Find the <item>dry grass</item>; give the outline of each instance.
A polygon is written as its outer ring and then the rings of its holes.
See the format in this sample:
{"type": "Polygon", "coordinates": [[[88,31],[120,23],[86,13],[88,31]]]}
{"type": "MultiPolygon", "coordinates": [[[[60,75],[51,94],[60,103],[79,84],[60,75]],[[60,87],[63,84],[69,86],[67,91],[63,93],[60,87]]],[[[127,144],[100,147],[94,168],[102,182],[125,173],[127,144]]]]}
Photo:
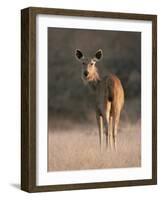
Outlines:
{"type": "Polygon", "coordinates": [[[141,130],[140,123],[138,120],[137,124],[133,125],[128,123],[120,124],[120,127],[118,135],[118,152],[112,152],[106,150],[106,149],[102,152],[100,152],[98,136],[97,128],[96,126],[75,124],[72,126],[64,128],[58,128],[49,130],[48,141],[48,171],[67,170],[94,169],[107,168],[116,168],[139,167],[141,164],[141,130]]]}

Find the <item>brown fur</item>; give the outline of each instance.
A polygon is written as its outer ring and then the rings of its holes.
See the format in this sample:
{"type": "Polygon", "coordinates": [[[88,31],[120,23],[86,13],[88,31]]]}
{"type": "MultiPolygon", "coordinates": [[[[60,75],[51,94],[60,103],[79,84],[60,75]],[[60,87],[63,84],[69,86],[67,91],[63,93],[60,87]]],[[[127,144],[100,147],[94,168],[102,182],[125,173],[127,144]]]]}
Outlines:
{"type": "MultiPolygon", "coordinates": [[[[102,50],[97,51],[97,52],[95,57],[91,59],[84,58],[83,54],[80,52],[82,56],[80,59],[86,67],[82,69],[84,74],[84,71],[88,72],[88,75],[86,76],[83,75],[82,77],[86,82],[88,82],[91,87],[94,91],[95,92],[96,106],[96,116],[98,124],[100,138],[100,142],[101,148],[102,150],[104,138],[103,129],[105,129],[106,141],[106,145],[111,147],[117,149],[117,134],[118,126],[120,118],[120,114],[124,104],[124,91],[121,82],[117,76],[112,74],[110,74],[106,76],[101,79],[96,66],[96,61],[98,61],[102,55],[102,50]],[[99,52],[99,57],[98,55],[99,52]]],[[[78,52],[76,53],[79,53],[79,49],[78,52]]]]}
{"type": "MultiPolygon", "coordinates": [[[[113,143],[116,150],[117,146],[117,131],[120,118],[120,114],[124,103],[124,93],[122,85],[120,81],[116,75],[110,74],[105,77],[101,80],[99,81],[95,87],[96,95],[96,113],[98,124],[100,123],[101,118],[103,119],[106,135],[107,146],[110,145],[112,149],[113,143]]],[[[101,139],[103,142],[103,138],[102,140],[101,137],[103,137],[101,131],[103,130],[99,130],[100,134],[100,142],[101,144],[101,139]]]]}

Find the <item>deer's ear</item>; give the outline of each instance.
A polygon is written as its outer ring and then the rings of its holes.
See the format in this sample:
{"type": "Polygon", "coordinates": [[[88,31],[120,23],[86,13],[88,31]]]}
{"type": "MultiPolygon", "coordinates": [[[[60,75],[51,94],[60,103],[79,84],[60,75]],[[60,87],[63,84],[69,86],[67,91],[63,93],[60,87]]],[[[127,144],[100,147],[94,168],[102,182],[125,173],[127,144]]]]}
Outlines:
{"type": "Polygon", "coordinates": [[[100,48],[96,53],[94,59],[97,61],[101,60],[103,56],[103,52],[100,48]]]}
{"type": "Polygon", "coordinates": [[[75,55],[78,60],[80,60],[84,57],[82,52],[78,49],[75,50],[75,55]]]}

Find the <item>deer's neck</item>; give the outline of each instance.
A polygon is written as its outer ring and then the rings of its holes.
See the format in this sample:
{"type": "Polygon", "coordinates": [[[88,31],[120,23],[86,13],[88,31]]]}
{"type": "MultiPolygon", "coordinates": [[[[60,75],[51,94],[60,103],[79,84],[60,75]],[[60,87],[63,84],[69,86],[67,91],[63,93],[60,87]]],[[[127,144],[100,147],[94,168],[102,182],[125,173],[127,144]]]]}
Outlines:
{"type": "Polygon", "coordinates": [[[99,83],[100,83],[101,79],[99,74],[98,71],[96,71],[92,74],[91,78],[90,76],[88,81],[89,85],[93,91],[96,91],[97,88],[99,83]]]}

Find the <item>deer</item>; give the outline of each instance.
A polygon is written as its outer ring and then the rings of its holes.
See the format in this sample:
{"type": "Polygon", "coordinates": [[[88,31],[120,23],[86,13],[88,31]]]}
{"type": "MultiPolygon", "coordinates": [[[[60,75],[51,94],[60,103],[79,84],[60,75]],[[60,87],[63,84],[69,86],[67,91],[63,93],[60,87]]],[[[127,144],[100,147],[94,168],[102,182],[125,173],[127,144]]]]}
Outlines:
{"type": "Polygon", "coordinates": [[[94,93],[95,97],[95,104],[96,118],[98,127],[99,135],[99,141],[101,152],[103,151],[105,142],[107,149],[109,149],[117,151],[117,137],[118,127],[120,119],[120,115],[123,108],[124,102],[124,90],[121,82],[119,78],[115,75],[111,73],[106,74],[104,77],[101,77],[99,73],[98,68],[96,65],[97,62],[101,60],[103,56],[103,52],[101,49],[97,50],[94,56],[93,57],[89,57],[85,56],[84,55],[80,49],[76,49],[75,52],[75,56],[78,61],[81,62],[82,66],[82,73],[81,78],[86,85],[88,84],[91,89],[94,93]]]}

